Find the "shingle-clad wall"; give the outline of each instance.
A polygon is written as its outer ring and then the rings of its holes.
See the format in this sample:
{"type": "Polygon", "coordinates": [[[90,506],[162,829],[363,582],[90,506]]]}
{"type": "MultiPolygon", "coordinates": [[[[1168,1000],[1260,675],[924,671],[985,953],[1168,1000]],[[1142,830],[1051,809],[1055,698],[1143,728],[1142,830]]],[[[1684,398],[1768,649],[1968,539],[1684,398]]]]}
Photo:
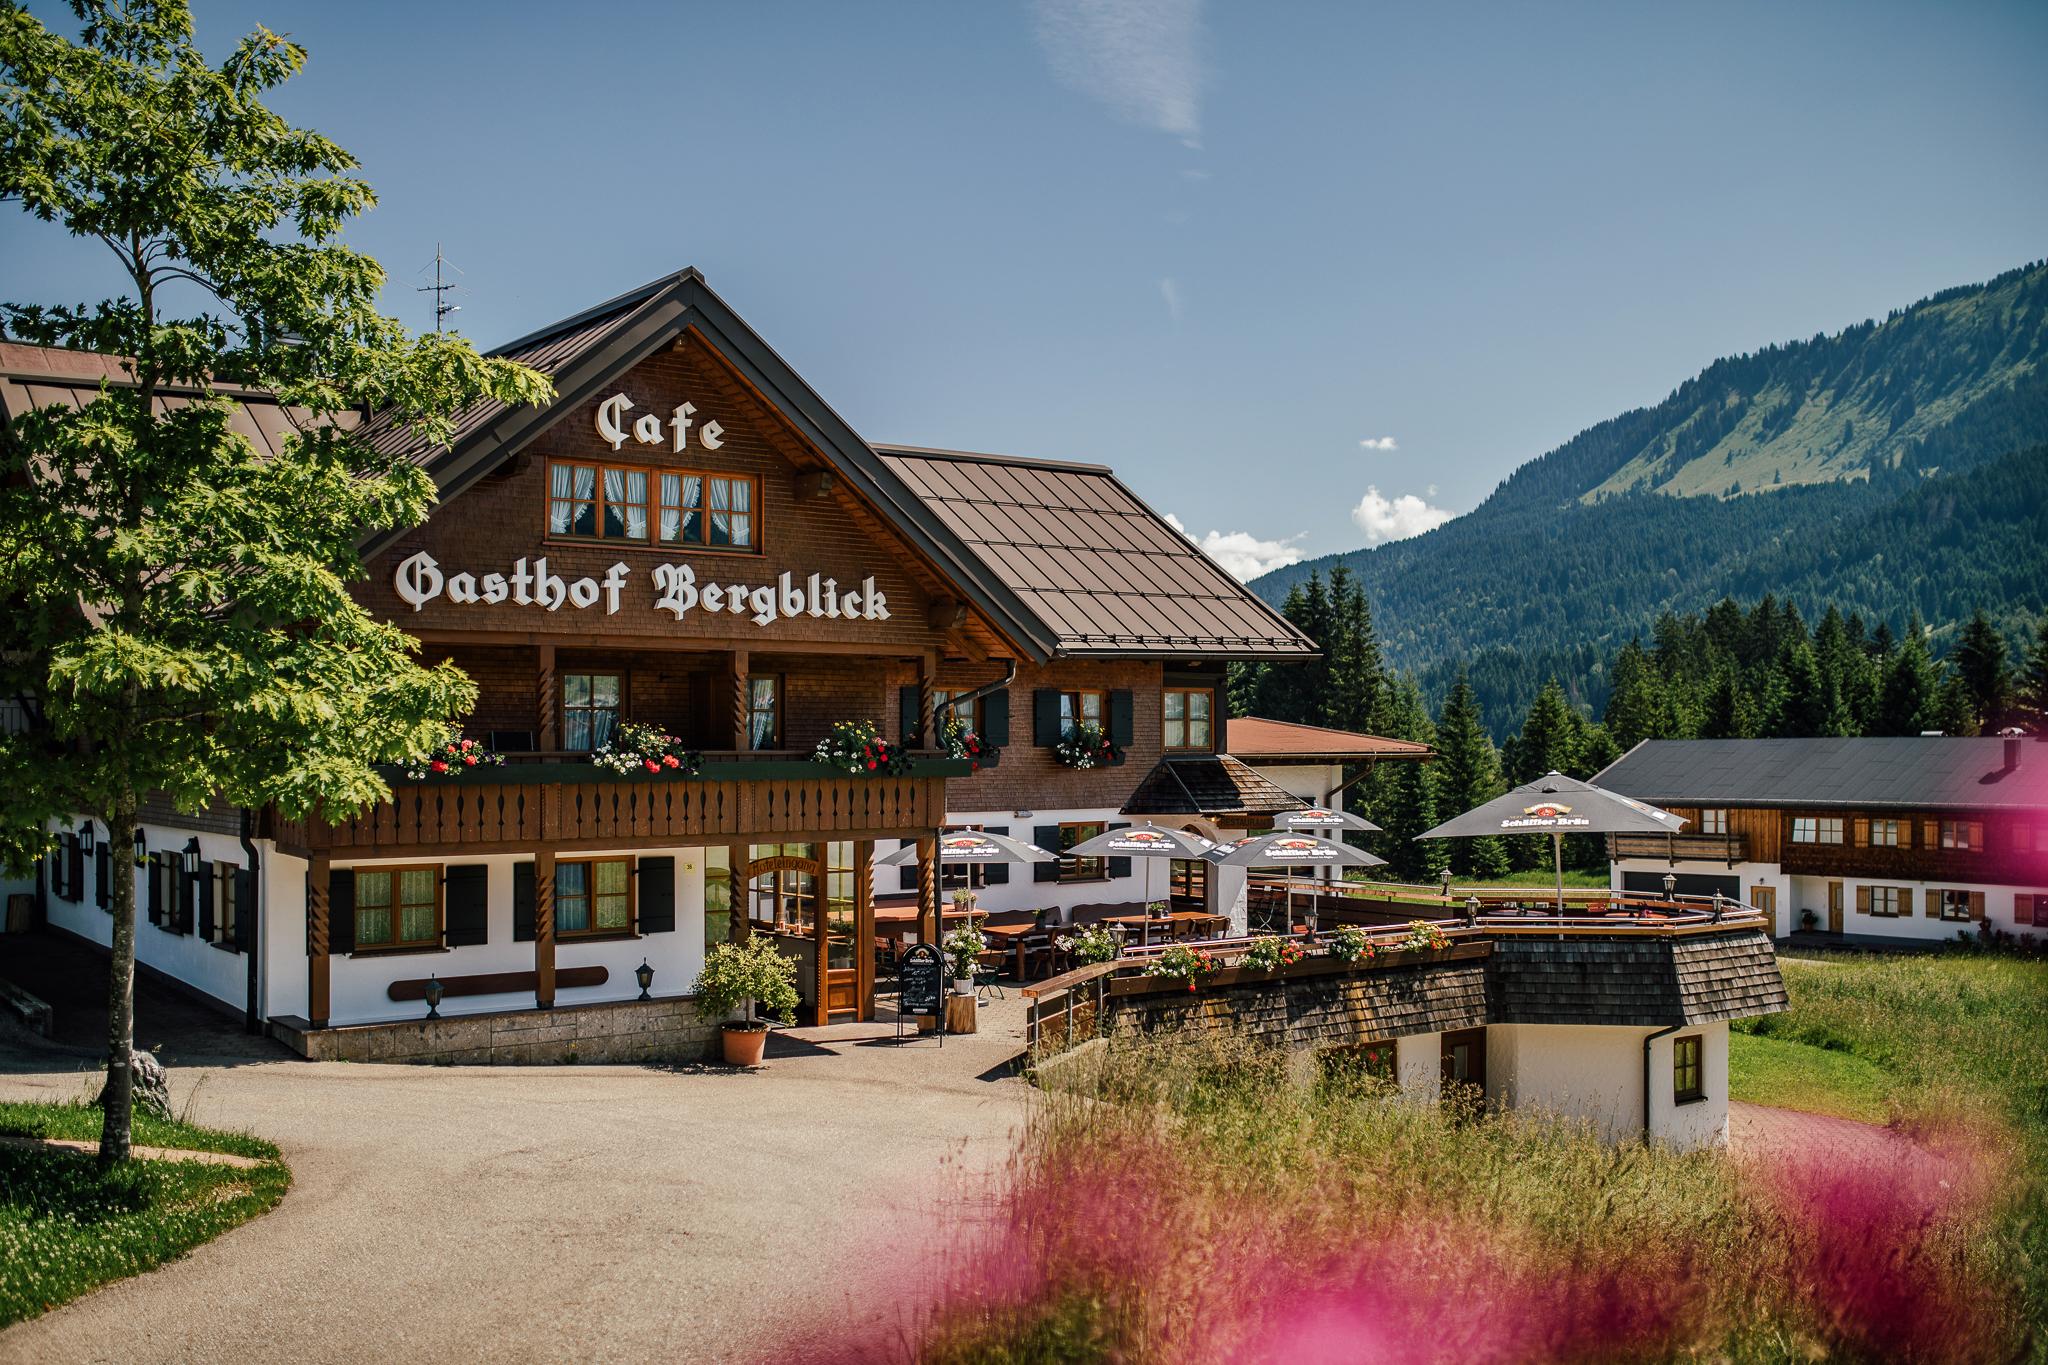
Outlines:
{"type": "Polygon", "coordinates": [[[1496,940],[1488,982],[1489,1015],[1497,1023],[1630,1025],[1652,1027],[1735,1018],[1782,1011],[1788,1005],[1769,938],[1754,929],[1679,937],[1606,938],[1505,935],[1496,940]]]}
{"type": "Polygon", "coordinates": [[[1463,959],[1439,963],[1371,970],[1355,973],[1245,979],[1225,985],[1116,998],[1109,1017],[1112,1037],[1164,1032],[1239,1036],[1294,1047],[1344,1046],[1363,1041],[1476,1027],[1485,1023],[1485,960],[1463,959]]]}

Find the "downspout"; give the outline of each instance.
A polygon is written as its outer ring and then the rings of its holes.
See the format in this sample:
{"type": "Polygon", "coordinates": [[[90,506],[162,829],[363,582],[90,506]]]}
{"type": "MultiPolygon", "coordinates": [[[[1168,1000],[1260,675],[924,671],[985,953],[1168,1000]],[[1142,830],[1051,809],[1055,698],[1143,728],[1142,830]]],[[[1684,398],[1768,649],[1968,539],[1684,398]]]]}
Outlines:
{"type": "Polygon", "coordinates": [[[1654,1041],[1675,1033],[1685,1025],[1681,1022],[1651,1033],[1643,1040],[1643,1136],[1646,1146],[1651,1140],[1651,1117],[1652,1071],[1651,1048],[1654,1041]]]}
{"type": "MultiPolygon", "coordinates": [[[[1003,677],[993,682],[974,689],[960,697],[952,699],[942,705],[949,714],[962,706],[970,706],[979,700],[1011,685],[1017,676],[1019,666],[1017,660],[1013,658],[1007,661],[1007,670],[1003,677]]],[[[938,720],[934,717],[935,726],[938,720]]]]}
{"type": "Polygon", "coordinates": [[[254,813],[247,807],[241,809],[240,842],[248,861],[254,905],[237,907],[238,913],[248,915],[247,990],[244,1027],[247,1034],[260,1035],[264,1031],[260,1016],[260,960],[262,948],[262,885],[259,856],[253,840],[254,813]]]}

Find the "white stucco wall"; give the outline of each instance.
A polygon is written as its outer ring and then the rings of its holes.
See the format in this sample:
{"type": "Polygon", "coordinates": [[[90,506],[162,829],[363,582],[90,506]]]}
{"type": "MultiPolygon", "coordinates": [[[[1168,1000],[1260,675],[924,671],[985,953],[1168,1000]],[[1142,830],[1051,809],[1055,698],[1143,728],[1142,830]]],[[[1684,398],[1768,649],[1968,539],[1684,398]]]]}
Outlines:
{"type": "Polygon", "coordinates": [[[1442,1034],[1434,1032],[1401,1037],[1396,1040],[1396,1068],[1397,1082],[1403,1092],[1419,1100],[1434,1103],[1441,1097],[1442,1053],[1442,1034]]]}
{"type": "MultiPolygon", "coordinates": [[[[1605,1141],[1626,1143],[1643,1135],[1642,1041],[1656,1030],[1624,1027],[1496,1024],[1487,1028],[1489,1095],[1510,1108],[1540,1110],[1589,1122],[1605,1141]]],[[[1727,1144],[1728,1029],[1725,1022],[1686,1027],[1651,1043],[1651,1138],[1682,1150],[1727,1144]],[[1678,1105],[1673,1097],[1673,1037],[1695,1035],[1702,1036],[1705,1099],[1678,1105]]]]}
{"type": "MultiPolygon", "coordinates": [[[[196,912],[192,917],[194,933],[180,935],[148,922],[145,870],[134,867],[132,849],[114,850],[109,864],[111,876],[133,876],[136,884],[136,961],[184,982],[238,1012],[247,1006],[247,958],[241,953],[198,937],[196,912]]],[[[84,857],[81,899],[75,903],[49,895],[46,900],[49,923],[106,948],[111,945],[112,915],[96,905],[96,858],[84,857]]],[[[237,836],[198,832],[201,857],[218,865],[247,866],[248,856],[237,836]]],[[[181,852],[194,832],[157,825],[143,826],[150,851],[181,852]]],[[[97,831],[103,839],[106,832],[103,823],[97,831]]]]}
{"type": "MultiPolygon", "coordinates": [[[[450,859],[450,865],[482,864],[488,868],[488,942],[434,952],[333,957],[330,961],[330,1024],[342,1024],[422,1017],[426,1007],[419,1001],[391,1001],[385,991],[393,980],[533,970],[534,943],[513,940],[513,866],[528,859],[515,854],[450,859]]],[[[601,986],[557,989],[556,1003],[561,1006],[636,998],[639,988],[633,972],[644,958],[655,971],[653,992],[660,995],[686,994],[703,965],[703,849],[676,848],[634,850],[640,858],[670,856],[676,859],[676,929],[630,939],[589,942],[557,939],[555,954],[556,969],[593,965],[606,966],[610,978],[601,986]]],[[[450,1015],[532,1006],[532,991],[445,998],[440,1012],[450,1015]]],[[[303,976],[304,911],[302,895],[296,913],[289,901],[275,906],[265,925],[275,934],[274,944],[291,937],[300,949],[299,970],[303,976]]],[[[404,859],[335,863],[336,869],[398,865],[404,859]]],[[[628,851],[597,851],[587,857],[626,856],[628,851]]]]}
{"type": "Polygon", "coordinates": [[[2001,931],[2048,937],[2048,928],[2017,924],[2014,917],[2016,895],[2048,895],[2048,884],[2026,887],[1947,880],[1934,881],[1860,877],[1835,878],[1785,874],[1777,863],[1742,862],[1731,868],[1719,861],[1680,860],[1675,866],[1660,859],[1624,859],[1611,864],[1610,887],[1619,891],[1625,872],[1647,872],[1660,876],[1667,871],[1685,875],[1731,875],[1740,878],[1742,903],[1749,904],[1751,888],[1763,884],[1777,889],[1775,936],[1782,937],[1801,926],[1801,911],[1811,909],[1816,915],[1816,930],[1828,927],[1828,883],[1834,879],[1843,882],[1843,933],[1925,942],[1951,940],[1962,930],[1975,931],[1976,923],[1928,917],[1925,913],[1925,893],[1928,889],[1974,891],[1985,895],[1985,920],[2001,931]],[[1858,913],[1858,888],[1865,886],[1898,886],[1909,891],[1911,913],[1894,917],[1858,913]]]}

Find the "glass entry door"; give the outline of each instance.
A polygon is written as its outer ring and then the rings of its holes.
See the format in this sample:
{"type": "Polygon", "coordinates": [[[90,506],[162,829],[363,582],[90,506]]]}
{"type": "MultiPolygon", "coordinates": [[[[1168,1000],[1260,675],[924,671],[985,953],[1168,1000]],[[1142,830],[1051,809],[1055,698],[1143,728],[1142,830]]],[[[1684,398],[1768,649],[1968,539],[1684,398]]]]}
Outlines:
{"type": "Polygon", "coordinates": [[[843,841],[824,844],[794,843],[752,846],[748,868],[749,916],[756,931],[774,933],[785,952],[799,963],[799,983],[809,1024],[823,1024],[834,1016],[872,1017],[873,959],[864,947],[873,937],[871,899],[861,893],[861,869],[856,867],[856,844],[843,841]]]}

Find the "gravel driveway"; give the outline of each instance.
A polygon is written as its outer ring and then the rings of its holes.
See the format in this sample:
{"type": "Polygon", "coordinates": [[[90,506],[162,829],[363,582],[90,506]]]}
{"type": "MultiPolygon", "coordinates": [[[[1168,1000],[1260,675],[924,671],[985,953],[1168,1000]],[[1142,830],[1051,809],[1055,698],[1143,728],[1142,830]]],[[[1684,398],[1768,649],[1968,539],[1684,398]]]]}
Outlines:
{"type": "MultiPolygon", "coordinates": [[[[887,1222],[915,1212],[944,1182],[1000,1161],[1021,1118],[1025,1088],[1003,1066],[1021,1047],[1021,1009],[1013,996],[975,1036],[904,1044],[828,1031],[828,1042],[776,1041],[782,1054],[759,1074],[626,1067],[436,1068],[290,1061],[253,1039],[242,1061],[218,1045],[173,1072],[173,1101],[196,1123],[249,1130],[281,1144],[295,1184],[279,1208],[172,1264],[0,1333],[0,1360],[37,1362],[731,1360],[772,1339],[778,1324],[828,1307],[848,1274],[885,1249],[887,1222]]],[[[79,1060],[17,1037],[0,1050],[0,1098],[73,1097],[85,1089],[79,1060]]]]}

